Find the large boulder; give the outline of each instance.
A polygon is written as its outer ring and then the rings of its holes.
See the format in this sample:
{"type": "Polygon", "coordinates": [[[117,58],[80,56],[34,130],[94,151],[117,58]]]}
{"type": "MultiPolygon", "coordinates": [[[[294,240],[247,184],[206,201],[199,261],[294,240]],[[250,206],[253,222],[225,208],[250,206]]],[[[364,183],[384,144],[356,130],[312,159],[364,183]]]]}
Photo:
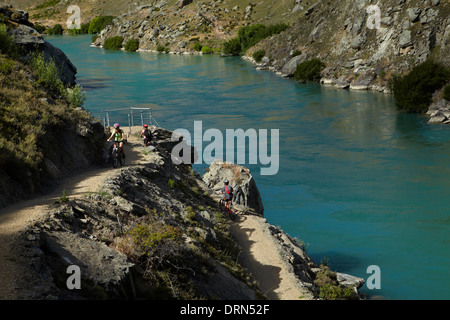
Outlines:
{"type": "Polygon", "coordinates": [[[193,0],[180,0],[178,3],[179,8],[182,8],[187,5],[193,2],[193,0]]]}
{"type": "Polygon", "coordinates": [[[283,67],[281,71],[282,75],[286,77],[290,77],[294,76],[294,74],[298,65],[303,61],[306,59],[306,54],[301,54],[290,59],[283,67]]]}
{"type": "Polygon", "coordinates": [[[80,268],[81,276],[81,285],[83,290],[90,290],[85,287],[91,287],[91,290],[102,288],[103,292],[97,292],[110,299],[135,299],[136,295],[132,273],[134,264],[129,261],[126,256],[100,242],[92,241],[69,232],[52,232],[45,236],[45,248],[49,254],[53,257],[54,277],[58,277],[68,278],[67,269],[70,266],[76,266],[80,268]]]}
{"type": "Polygon", "coordinates": [[[72,86],[76,84],[76,77],[77,69],[63,51],[49,43],[49,42],[45,41],[45,42],[42,46],[42,51],[43,49],[45,59],[47,60],[54,59],[56,65],[61,68],[61,81],[66,85],[72,86]]]}
{"type": "Polygon", "coordinates": [[[410,21],[413,22],[419,21],[418,20],[420,15],[422,11],[420,8],[414,7],[416,8],[408,8],[407,11],[408,16],[410,21]]]}
{"type": "Polygon", "coordinates": [[[369,89],[372,82],[374,81],[375,77],[371,72],[369,72],[362,74],[360,77],[351,83],[350,88],[352,90],[367,90],[369,89]]]}
{"type": "Polygon", "coordinates": [[[256,185],[256,183],[253,177],[250,173],[250,170],[242,166],[226,162],[216,159],[211,164],[206,173],[202,178],[207,185],[216,192],[221,190],[225,179],[230,181],[230,186],[234,189],[233,202],[234,203],[250,208],[261,215],[264,213],[264,208],[259,191],[256,185]]]}
{"type": "Polygon", "coordinates": [[[37,50],[43,53],[46,61],[53,59],[58,67],[60,67],[61,73],[61,81],[66,85],[75,85],[77,69],[63,51],[44,40],[42,36],[34,29],[25,25],[20,24],[15,28],[9,28],[8,31],[10,35],[14,38],[14,42],[19,45],[24,49],[24,54],[28,54],[37,50]]]}

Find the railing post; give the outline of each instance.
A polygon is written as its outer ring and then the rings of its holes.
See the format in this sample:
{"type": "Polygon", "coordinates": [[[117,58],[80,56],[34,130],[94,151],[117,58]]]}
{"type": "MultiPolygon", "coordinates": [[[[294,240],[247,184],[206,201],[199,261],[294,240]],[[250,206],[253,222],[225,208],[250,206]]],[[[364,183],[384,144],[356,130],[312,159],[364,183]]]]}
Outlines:
{"type": "Polygon", "coordinates": [[[110,118],[109,111],[106,111],[107,123],[108,127],[110,127],[110,118]]]}
{"type": "Polygon", "coordinates": [[[131,136],[131,125],[130,118],[130,114],[128,114],[128,119],[129,133],[131,136]]]}

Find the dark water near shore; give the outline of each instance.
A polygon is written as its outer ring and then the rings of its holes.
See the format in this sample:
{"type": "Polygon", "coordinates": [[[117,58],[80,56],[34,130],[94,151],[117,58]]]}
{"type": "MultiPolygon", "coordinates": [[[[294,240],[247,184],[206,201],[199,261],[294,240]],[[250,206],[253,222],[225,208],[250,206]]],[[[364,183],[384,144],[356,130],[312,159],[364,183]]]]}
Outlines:
{"type": "MultiPolygon", "coordinates": [[[[276,176],[261,176],[259,165],[250,165],[261,193],[268,221],[308,244],[308,253],[318,262],[326,258],[333,269],[368,279],[367,266],[378,265],[381,271],[381,290],[361,289],[364,293],[391,299],[450,299],[449,257],[450,253],[450,126],[427,125],[427,117],[401,113],[396,110],[392,96],[369,92],[354,92],[316,85],[306,85],[280,78],[270,72],[255,70],[254,66],[238,58],[221,58],[217,56],[186,56],[149,53],[130,53],[110,51],[89,47],[91,36],[47,37],[50,42],[64,51],[78,68],[78,82],[87,92],[86,109],[92,112],[131,107],[151,107],[154,116],[161,126],[170,129],[184,128],[193,132],[194,121],[202,121],[203,129],[216,128],[224,132],[228,129],[279,129],[280,167],[276,176]]],[[[127,124],[126,112],[112,120],[127,124]]],[[[202,171],[206,165],[198,165],[195,169],[202,171]]]]}

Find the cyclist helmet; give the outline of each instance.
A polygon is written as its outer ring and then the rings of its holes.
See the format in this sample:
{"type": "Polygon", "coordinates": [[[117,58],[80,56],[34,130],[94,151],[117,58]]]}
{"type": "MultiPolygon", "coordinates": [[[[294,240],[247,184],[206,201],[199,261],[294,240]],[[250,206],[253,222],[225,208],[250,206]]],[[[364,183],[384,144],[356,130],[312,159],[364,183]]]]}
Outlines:
{"type": "Polygon", "coordinates": [[[115,123],[114,125],[114,129],[115,127],[116,129],[120,127],[120,124],[119,123],[115,123]]]}
{"type": "Polygon", "coordinates": [[[144,127],[147,128],[149,126],[146,124],[144,124],[144,127]]]}

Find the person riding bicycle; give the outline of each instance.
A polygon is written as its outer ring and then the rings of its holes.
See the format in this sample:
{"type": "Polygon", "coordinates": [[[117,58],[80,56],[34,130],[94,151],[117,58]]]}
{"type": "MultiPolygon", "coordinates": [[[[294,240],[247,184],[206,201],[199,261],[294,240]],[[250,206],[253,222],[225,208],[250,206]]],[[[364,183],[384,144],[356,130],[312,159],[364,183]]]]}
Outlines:
{"type": "Polygon", "coordinates": [[[123,130],[120,128],[120,124],[118,123],[117,123],[113,125],[115,129],[107,141],[109,141],[114,138],[115,144],[117,144],[119,149],[119,153],[120,151],[125,159],[125,152],[124,154],[123,144],[125,139],[125,135],[123,130]]]}
{"type": "Polygon", "coordinates": [[[140,136],[144,138],[144,144],[146,148],[149,145],[152,138],[152,135],[151,130],[150,130],[148,125],[146,124],[144,124],[144,128],[141,132],[140,136]]]}
{"type": "Polygon", "coordinates": [[[229,182],[230,181],[226,180],[224,181],[224,185],[220,193],[223,194],[224,194],[224,199],[225,205],[227,209],[230,209],[231,204],[233,196],[233,189],[230,185],[229,187],[229,182]]]}

